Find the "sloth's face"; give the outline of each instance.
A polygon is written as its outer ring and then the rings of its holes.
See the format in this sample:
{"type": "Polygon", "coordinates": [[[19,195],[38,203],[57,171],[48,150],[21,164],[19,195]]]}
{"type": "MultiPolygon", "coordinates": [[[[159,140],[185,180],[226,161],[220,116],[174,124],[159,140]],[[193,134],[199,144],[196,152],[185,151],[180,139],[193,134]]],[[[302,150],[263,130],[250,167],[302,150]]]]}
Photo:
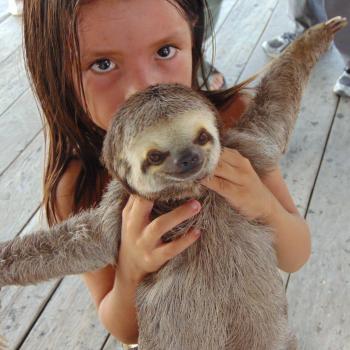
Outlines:
{"type": "Polygon", "coordinates": [[[199,181],[212,173],[217,165],[221,150],[215,116],[207,110],[187,112],[174,118],[161,121],[139,133],[128,146],[125,153],[125,160],[129,167],[124,177],[129,187],[142,196],[151,199],[159,199],[168,200],[200,195],[202,188],[199,181]]]}

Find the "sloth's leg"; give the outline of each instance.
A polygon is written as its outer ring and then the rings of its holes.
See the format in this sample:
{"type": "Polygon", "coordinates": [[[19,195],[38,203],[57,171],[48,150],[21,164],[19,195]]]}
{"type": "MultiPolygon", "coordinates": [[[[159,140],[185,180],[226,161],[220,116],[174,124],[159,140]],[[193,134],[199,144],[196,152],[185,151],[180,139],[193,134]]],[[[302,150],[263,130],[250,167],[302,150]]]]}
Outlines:
{"type": "Polygon", "coordinates": [[[274,167],[285,150],[290,136],[292,132],[300,106],[303,89],[307,82],[312,68],[323,53],[327,51],[334,37],[335,33],[347,24],[346,18],[336,17],[326,22],[312,27],[296,40],[284,51],[282,55],[271,63],[265,75],[258,86],[256,95],[247,111],[240,120],[234,130],[230,131],[225,142],[226,145],[237,149],[251,161],[253,165],[260,174],[265,172],[274,167]]]}
{"type": "Polygon", "coordinates": [[[112,262],[110,257],[106,256],[109,251],[104,244],[100,227],[95,223],[97,219],[93,212],[85,212],[73,217],[58,225],[46,230],[40,230],[31,234],[15,238],[6,242],[0,243],[0,287],[6,285],[23,285],[32,284],[40,282],[70,274],[77,274],[96,269],[104,266],[112,262]]]}
{"type": "Polygon", "coordinates": [[[104,267],[108,264],[115,264],[120,240],[121,218],[121,211],[126,198],[119,185],[112,181],[98,208],[89,211],[85,211],[47,230],[40,230],[27,235],[15,238],[9,241],[0,243],[0,286],[11,285],[22,285],[33,284],[71,274],[78,274],[104,267]]]}

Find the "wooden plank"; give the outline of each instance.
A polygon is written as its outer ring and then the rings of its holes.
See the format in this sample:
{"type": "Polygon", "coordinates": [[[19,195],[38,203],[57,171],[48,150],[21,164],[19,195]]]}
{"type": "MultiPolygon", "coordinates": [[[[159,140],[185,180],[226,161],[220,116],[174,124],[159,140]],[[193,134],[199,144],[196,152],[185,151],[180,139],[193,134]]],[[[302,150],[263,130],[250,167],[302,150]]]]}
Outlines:
{"type": "Polygon", "coordinates": [[[105,350],[123,350],[123,348],[122,344],[118,341],[114,337],[110,335],[106,343],[103,347],[102,349],[105,350]]]}
{"type": "Polygon", "coordinates": [[[23,349],[64,350],[70,349],[79,350],[93,350],[100,349],[109,335],[100,323],[94,306],[92,300],[86,287],[78,276],[69,276],[64,279],[47,305],[44,311],[32,329],[22,346],[23,349]]]}
{"type": "Polygon", "coordinates": [[[332,121],[332,118],[336,109],[338,98],[333,94],[332,89],[335,82],[343,65],[342,60],[337,51],[331,50],[321,60],[313,72],[308,86],[305,91],[302,101],[301,110],[287,154],[282,160],[281,165],[285,179],[301,214],[305,215],[308,203],[321,160],[324,147],[332,121]]]}
{"type": "Polygon", "coordinates": [[[239,81],[242,81],[254,75],[271,60],[265,53],[262,48],[261,45],[263,41],[271,39],[276,36],[288,31],[294,31],[294,25],[288,14],[288,3],[284,0],[283,1],[279,1],[271,17],[269,22],[258,41],[256,46],[245,68],[244,68],[239,76],[239,81]]]}
{"type": "MultiPolygon", "coordinates": [[[[246,63],[237,63],[235,59],[236,56],[232,55],[234,61],[225,73],[225,77],[232,76],[231,81],[231,85],[232,85],[250,77],[257,73],[270,59],[262,52],[261,45],[262,41],[272,37],[282,32],[285,24],[288,23],[286,5],[283,1],[278,3],[274,8],[270,5],[271,16],[268,19],[263,29],[263,32],[255,34],[255,46],[246,63]]],[[[222,35],[227,39],[224,44],[233,40],[229,38],[231,27],[226,27],[227,34],[222,35]]],[[[285,285],[287,284],[289,274],[282,271],[280,271],[282,277],[285,285]]],[[[291,28],[291,23],[289,20],[289,28],[291,28]]],[[[258,83],[256,82],[250,85],[255,85],[258,83]]],[[[245,34],[249,36],[249,33],[245,34]]],[[[232,9],[233,13],[234,9],[232,9]]]]}
{"type": "MultiPolygon", "coordinates": [[[[282,160],[281,165],[286,182],[300,211],[304,215],[306,212],[306,208],[322,156],[324,146],[336,107],[338,99],[332,92],[332,88],[338,76],[343,68],[343,62],[339,54],[335,49],[331,49],[320,61],[313,71],[308,85],[305,91],[302,101],[300,114],[289,146],[289,150],[282,160]]],[[[270,60],[263,51],[261,47],[262,42],[282,33],[293,29],[293,24],[289,19],[287,13],[287,7],[284,1],[281,1],[277,7],[275,12],[267,29],[262,36],[253,54],[241,76],[241,80],[248,78],[260,70],[270,60]]]]}
{"type": "Polygon", "coordinates": [[[1,63],[0,70],[0,117],[1,118],[3,113],[28,89],[29,85],[26,75],[22,55],[22,51],[20,47],[11,54],[1,63]]]}
{"type": "Polygon", "coordinates": [[[224,28],[225,28],[224,24],[231,12],[235,6],[238,0],[213,0],[209,6],[212,12],[215,10],[219,11],[212,36],[208,37],[205,43],[204,48],[205,56],[207,62],[215,64],[216,59],[217,58],[211,55],[216,54],[216,52],[218,33],[224,28]],[[214,45],[214,50],[212,49],[214,45]]]}
{"type": "Polygon", "coordinates": [[[350,163],[349,159],[350,141],[350,100],[342,99],[340,103],[314,191],[307,217],[311,227],[313,245],[311,258],[304,268],[296,274],[292,275],[288,288],[288,296],[290,308],[290,319],[300,341],[300,349],[315,350],[321,349],[346,350],[350,349],[350,279],[349,275],[350,261],[350,206],[349,202],[350,194],[350,163]]]}
{"type": "Polygon", "coordinates": [[[215,1],[210,1],[217,6],[220,4],[219,14],[217,20],[214,31],[217,35],[223,26],[224,23],[232,10],[236,4],[238,0],[217,0],[215,1]]]}
{"type": "Polygon", "coordinates": [[[38,109],[34,99],[34,96],[29,88],[4,114],[0,119],[0,137],[2,150],[0,154],[0,175],[4,172],[7,167],[17,158],[40,131],[42,128],[42,124],[38,109]]]}
{"type": "MultiPolygon", "coordinates": [[[[257,43],[263,30],[268,22],[273,11],[277,3],[277,0],[268,0],[263,2],[256,0],[250,1],[238,0],[232,8],[217,36],[217,41],[215,65],[224,75],[228,85],[234,85],[247,62],[257,43]]],[[[209,47],[206,57],[211,58],[211,49],[209,47]]]]}
{"type": "Polygon", "coordinates": [[[0,48],[1,46],[0,55],[0,63],[5,59],[21,45],[22,39],[22,31],[21,27],[22,21],[22,17],[10,16],[0,23],[0,48]]]}
{"type": "MultiPolygon", "coordinates": [[[[312,74],[302,100],[301,111],[287,153],[281,161],[281,168],[290,192],[301,214],[305,216],[307,207],[322,156],[324,147],[337,103],[337,98],[332,92],[332,88],[343,66],[342,60],[337,51],[332,49],[324,56],[315,68],[312,74]]],[[[294,25],[288,16],[286,2],[280,1],[274,13],[268,26],[259,41],[257,46],[241,76],[240,80],[244,80],[258,72],[270,60],[264,52],[261,47],[262,42],[270,39],[287,31],[293,31],[294,25]]],[[[286,273],[281,273],[286,284],[289,274],[286,273]]]]}
{"type": "Polygon", "coordinates": [[[6,338],[10,349],[14,349],[18,347],[30,329],[32,324],[38,316],[45,306],[57,282],[53,281],[44,283],[39,286],[29,286],[25,288],[21,287],[8,287],[1,289],[0,294],[1,303],[0,304],[0,311],[1,315],[0,320],[0,334],[6,338]]]}
{"type": "Polygon", "coordinates": [[[7,170],[0,178],[0,214],[1,230],[0,237],[1,241],[13,238],[25,225],[33,215],[40,204],[42,194],[43,158],[43,137],[40,133],[35,139],[18,158],[7,170]]]}
{"type": "MultiPolygon", "coordinates": [[[[22,349],[96,349],[101,348],[108,334],[99,323],[95,310],[87,290],[76,275],[63,280],[57,290],[58,280],[29,287],[8,287],[1,290],[0,294],[2,302],[0,325],[0,334],[6,335],[11,350],[21,345],[22,349]],[[25,343],[21,344],[25,338],[25,343]]],[[[39,226],[39,211],[35,217],[22,234],[26,234],[39,226]]]]}
{"type": "MultiPolygon", "coordinates": [[[[87,289],[82,290],[83,285],[78,276],[63,279],[64,291],[61,287],[56,290],[60,281],[56,280],[29,287],[5,287],[0,292],[1,303],[0,308],[0,334],[5,336],[8,341],[10,349],[15,349],[22,343],[30,332],[29,338],[21,348],[26,349],[33,349],[40,345],[44,349],[53,349],[51,339],[56,338],[62,349],[97,349],[102,347],[108,335],[100,324],[89,295],[87,289]],[[74,315],[69,324],[62,328],[61,323],[65,323],[65,310],[74,315]],[[75,339],[70,343],[65,343],[61,339],[71,338],[71,333],[75,333],[75,339]],[[83,294],[83,303],[75,304],[83,294]],[[80,324],[81,328],[77,330],[76,324],[80,324]],[[95,341],[90,341],[92,336],[95,341]],[[51,303],[46,309],[47,303],[51,303]],[[33,345],[32,340],[36,339],[33,345]],[[50,329],[49,334],[46,329],[50,329]]],[[[20,235],[25,235],[38,228],[46,225],[42,213],[38,211],[34,217],[20,235]]],[[[121,344],[110,335],[107,344],[107,349],[122,350],[121,344]]]]}
{"type": "MultiPolygon", "coordinates": [[[[37,318],[45,307],[46,304],[57,286],[58,281],[56,280],[34,286],[22,287],[5,287],[0,290],[0,334],[6,338],[10,349],[16,349],[21,343],[37,318]]],[[[25,235],[32,230],[37,229],[42,225],[39,211],[28,224],[21,234],[25,235]]]]}
{"type": "Polygon", "coordinates": [[[10,16],[10,15],[7,10],[8,8],[8,0],[0,0],[0,23],[10,16]]]}

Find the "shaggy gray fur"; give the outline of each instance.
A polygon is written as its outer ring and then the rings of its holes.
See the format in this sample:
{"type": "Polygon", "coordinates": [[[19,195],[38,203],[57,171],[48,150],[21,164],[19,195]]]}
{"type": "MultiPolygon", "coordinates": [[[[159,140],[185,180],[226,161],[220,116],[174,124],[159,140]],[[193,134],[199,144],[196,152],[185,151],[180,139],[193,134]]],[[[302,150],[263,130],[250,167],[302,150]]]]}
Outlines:
{"type": "MultiPolygon", "coordinates": [[[[164,240],[169,241],[194,226],[201,229],[202,235],[198,241],[173,259],[157,272],[147,276],[137,289],[137,305],[139,325],[139,350],[146,350],[200,350],[226,349],[231,350],[269,350],[296,349],[296,343],[288,328],[287,319],[287,305],[284,288],[278,271],[271,230],[262,224],[248,220],[237,212],[219,195],[202,187],[197,180],[170,183],[160,191],[148,192],[147,198],[156,199],[153,217],[170,210],[189,197],[196,197],[203,204],[200,213],[168,233],[164,240]]],[[[130,192],[139,193],[131,181],[134,170],[126,160],[126,155],[133,139],[141,137],[149,128],[162,122],[170,123],[183,113],[201,110],[217,115],[213,108],[205,99],[189,89],[176,85],[157,85],[131,97],[118,113],[106,138],[103,152],[105,164],[113,178],[98,208],[83,212],[48,230],[44,230],[0,244],[0,287],[13,284],[27,285],[70,274],[79,274],[116,263],[120,240],[121,214],[130,192]]],[[[290,46],[271,66],[257,89],[257,93],[249,108],[233,130],[220,130],[221,146],[235,148],[249,160],[260,176],[274,168],[285,150],[297,116],[303,88],[307,81],[311,69],[321,54],[327,50],[335,32],[345,25],[346,21],[339,17],[310,29],[290,46]]],[[[212,143],[220,142],[213,137],[212,143]]]]}

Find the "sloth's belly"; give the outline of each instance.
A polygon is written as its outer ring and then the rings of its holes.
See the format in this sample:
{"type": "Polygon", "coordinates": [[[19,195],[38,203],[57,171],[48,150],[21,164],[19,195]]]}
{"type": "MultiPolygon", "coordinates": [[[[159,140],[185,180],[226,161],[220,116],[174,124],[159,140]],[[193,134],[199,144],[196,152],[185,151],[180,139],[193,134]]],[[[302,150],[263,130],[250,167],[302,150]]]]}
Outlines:
{"type": "MultiPolygon", "coordinates": [[[[147,278],[138,290],[137,302],[139,311],[140,327],[150,322],[148,329],[153,326],[153,331],[162,332],[167,332],[171,329],[174,334],[174,341],[180,341],[180,333],[184,337],[189,337],[188,342],[195,342],[197,338],[207,334],[206,341],[212,338],[218,341],[231,338],[236,329],[246,337],[250,335],[261,334],[265,336],[276,331],[286,321],[286,300],[282,282],[276,264],[276,259],[271,239],[271,233],[262,227],[231,219],[229,223],[225,222],[225,227],[211,227],[211,231],[204,231],[200,239],[180,255],[170,261],[157,273],[147,278]],[[227,234],[227,225],[233,228],[231,234],[227,234]],[[182,332],[185,326],[187,333],[182,332]]],[[[236,341],[240,339],[235,333],[236,341]]]]}
{"type": "Polygon", "coordinates": [[[274,288],[279,289],[283,287],[276,263],[275,252],[271,244],[269,231],[261,231],[254,234],[247,232],[244,240],[238,235],[229,239],[222,239],[222,242],[214,241],[208,236],[218,234],[217,232],[203,232],[200,240],[190,247],[181,255],[171,260],[159,272],[154,274],[147,282],[147,288],[154,290],[151,294],[159,292],[168,298],[170,294],[174,294],[176,289],[181,296],[194,298],[194,291],[199,290],[202,298],[206,293],[210,297],[220,296],[222,301],[227,297],[231,300],[236,297],[242,298],[252,296],[255,300],[267,298],[274,288]]]}

